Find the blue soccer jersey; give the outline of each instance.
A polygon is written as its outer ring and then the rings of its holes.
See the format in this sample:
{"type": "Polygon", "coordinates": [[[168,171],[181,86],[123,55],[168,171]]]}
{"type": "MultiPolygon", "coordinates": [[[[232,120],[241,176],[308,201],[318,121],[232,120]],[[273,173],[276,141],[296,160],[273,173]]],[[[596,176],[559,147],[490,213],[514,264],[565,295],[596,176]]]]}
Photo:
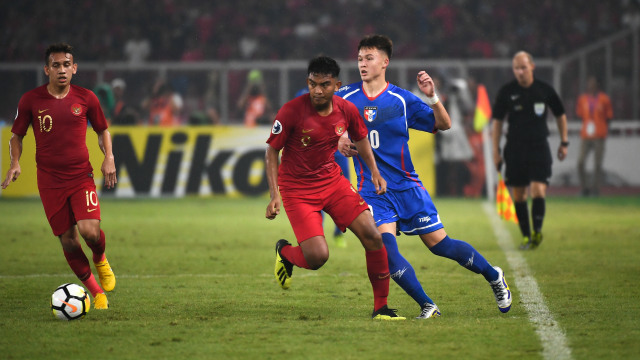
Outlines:
{"type": "MultiPolygon", "coordinates": [[[[435,117],[431,108],[411,92],[389,83],[384,91],[374,98],[370,98],[364,93],[362,81],[342,87],[335,94],[344,98],[355,104],[363,118],[368,131],[368,135],[378,168],[382,176],[387,182],[388,189],[398,191],[416,187],[424,187],[415,171],[409,151],[409,128],[429,132],[435,132],[435,117]]],[[[376,192],[371,180],[371,173],[361,157],[357,156],[353,158],[358,181],[357,186],[359,191],[366,192],[376,192]]]]}

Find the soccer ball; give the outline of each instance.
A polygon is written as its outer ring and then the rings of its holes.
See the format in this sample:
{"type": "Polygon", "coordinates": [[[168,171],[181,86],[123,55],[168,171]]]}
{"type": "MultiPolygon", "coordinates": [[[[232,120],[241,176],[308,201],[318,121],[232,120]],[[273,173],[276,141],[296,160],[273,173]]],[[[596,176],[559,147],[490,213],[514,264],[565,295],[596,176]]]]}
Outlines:
{"type": "Polygon", "coordinates": [[[51,308],[54,316],[61,320],[75,320],[84,317],[90,308],[90,299],[84,288],[75,284],[68,283],[59,286],[52,295],[51,304],[51,308]]]}

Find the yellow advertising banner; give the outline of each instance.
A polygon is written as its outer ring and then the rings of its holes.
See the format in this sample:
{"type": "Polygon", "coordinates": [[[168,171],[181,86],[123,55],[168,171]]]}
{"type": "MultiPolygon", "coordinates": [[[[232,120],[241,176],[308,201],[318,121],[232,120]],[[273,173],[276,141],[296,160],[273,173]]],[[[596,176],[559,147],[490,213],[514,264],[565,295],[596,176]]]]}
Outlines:
{"type": "MultiPolygon", "coordinates": [[[[118,181],[116,189],[102,189],[103,178],[100,171],[103,155],[98,146],[97,135],[90,128],[87,132],[87,142],[98,192],[119,197],[177,197],[189,195],[206,196],[262,196],[268,194],[268,186],[265,174],[264,153],[271,127],[250,128],[231,126],[190,126],[169,128],[157,127],[120,127],[114,126],[109,128],[112,138],[118,181]]],[[[28,133],[23,140],[23,151],[20,161],[22,172],[19,179],[0,193],[4,197],[38,196],[35,160],[35,142],[32,134],[28,133]]],[[[426,188],[432,193],[435,188],[434,163],[434,135],[412,130],[410,145],[413,162],[426,188]]],[[[1,129],[1,172],[3,180],[9,165],[9,140],[11,136],[10,126],[1,129]]],[[[352,181],[355,185],[355,174],[350,161],[352,181]]]]}

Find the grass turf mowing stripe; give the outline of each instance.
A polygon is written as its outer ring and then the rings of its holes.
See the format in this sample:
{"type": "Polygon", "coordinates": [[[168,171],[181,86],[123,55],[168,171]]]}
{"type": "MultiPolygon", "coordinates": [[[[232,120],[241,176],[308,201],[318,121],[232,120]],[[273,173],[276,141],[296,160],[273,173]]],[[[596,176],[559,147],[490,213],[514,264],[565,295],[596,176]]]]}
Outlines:
{"type": "MultiPolygon", "coordinates": [[[[196,277],[215,278],[248,277],[246,278],[259,277],[272,277],[275,275],[269,273],[255,274],[222,274],[210,273],[190,274],[186,273],[176,274],[116,274],[116,278],[131,279],[162,278],[196,277]]],[[[50,274],[33,274],[11,275],[0,275],[0,279],[22,279],[46,277],[50,278],[69,277],[77,278],[71,271],[70,273],[50,274]]],[[[345,272],[338,274],[332,274],[304,273],[296,275],[296,278],[317,277],[321,276],[328,277],[341,277],[356,276],[363,277],[366,275],[345,272]]]]}
{"type": "Polygon", "coordinates": [[[522,303],[528,313],[530,322],[534,325],[543,347],[543,359],[572,359],[571,350],[568,346],[565,334],[546,305],[542,294],[535,279],[532,275],[526,260],[513,244],[513,240],[502,221],[495,212],[495,205],[489,202],[484,202],[483,208],[492,225],[498,244],[505,254],[512,271],[513,279],[520,293],[522,303]]]}

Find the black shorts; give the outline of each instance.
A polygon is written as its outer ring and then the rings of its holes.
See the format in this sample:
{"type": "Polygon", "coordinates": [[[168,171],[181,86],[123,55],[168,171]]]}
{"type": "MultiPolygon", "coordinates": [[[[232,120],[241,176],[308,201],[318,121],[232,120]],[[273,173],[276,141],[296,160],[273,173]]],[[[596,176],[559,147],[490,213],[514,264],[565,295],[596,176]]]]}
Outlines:
{"type": "Polygon", "coordinates": [[[528,186],[532,181],[548,183],[552,173],[552,158],[550,148],[547,141],[532,143],[507,143],[504,150],[503,157],[506,166],[505,173],[505,183],[510,186],[518,186],[516,187],[528,186]]]}

